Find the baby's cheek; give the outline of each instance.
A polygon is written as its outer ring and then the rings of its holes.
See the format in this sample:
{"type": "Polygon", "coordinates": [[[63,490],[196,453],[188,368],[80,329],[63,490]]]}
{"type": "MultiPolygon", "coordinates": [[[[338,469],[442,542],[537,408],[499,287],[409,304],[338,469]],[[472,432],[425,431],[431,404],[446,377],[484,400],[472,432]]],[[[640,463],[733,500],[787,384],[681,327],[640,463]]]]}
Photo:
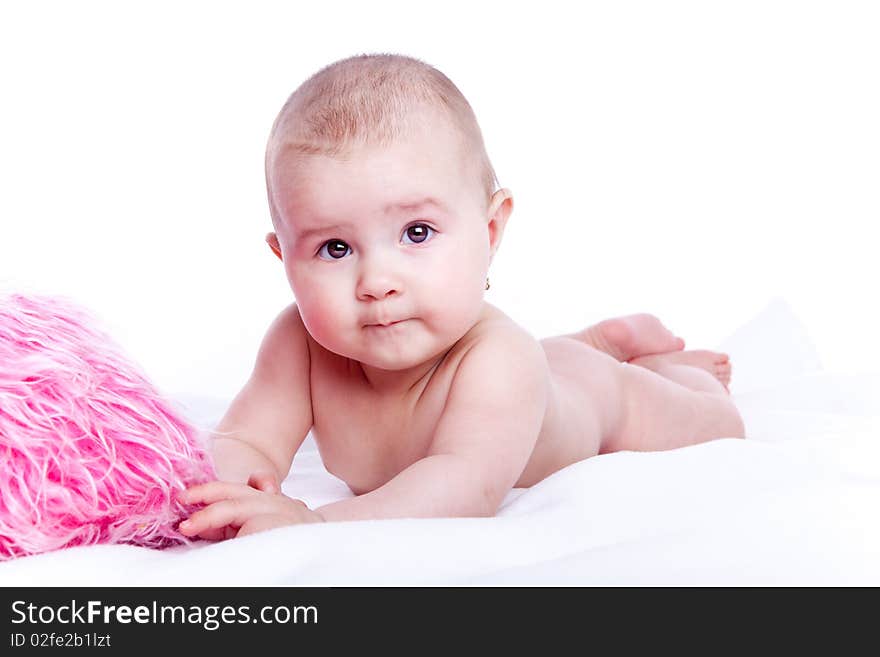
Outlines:
{"type": "Polygon", "coordinates": [[[431,268],[439,274],[439,279],[466,286],[471,282],[478,280],[487,269],[488,261],[488,248],[481,234],[473,233],[468,234],[446,245],[442,252],[439,249],[431,268]]]}
{"type": "Polygon", "coordinates": [[[482,291],[485,286],[485,281],[487,265],[486,260],[478,249],[473,250],[477,252],[461,254],[454,266],[449,267],[447,278],[454,281],[453,289],[461,296],[465,297],[472,302],[477,302],[482,296],[482,291]]]}
{"type": "Polygon", "coordinates": [[[305,326],[308,331],[316,341],[328,348],[330,343],[335,342],[335,337],[347,323],[340,315],[341,311],[340,304],[330,292],[324,292],[320,289],[306,286],[298,296],[295,292],[298,307],[305,326]]]}
{"type": "Polygon", "coordinates": [[[304,316],[304,322],[309,331],[319,342],[332,341],[335,335],[339,332],[340,324],[339,318],[335,317],[333,311],[333,305],[325,302],[319,302],[312,305],[308,314],[308,319],[304,316]]]}
{"type": "Polygon", "coordinates": [[[472,327],[482,310],[483,299],[479,281],[480,273],[459,268],[451,271],[432,285],[427,295],[430,300],[430,323],[437,331],[445,335],[454,335],[459,337],[472,327]]]}

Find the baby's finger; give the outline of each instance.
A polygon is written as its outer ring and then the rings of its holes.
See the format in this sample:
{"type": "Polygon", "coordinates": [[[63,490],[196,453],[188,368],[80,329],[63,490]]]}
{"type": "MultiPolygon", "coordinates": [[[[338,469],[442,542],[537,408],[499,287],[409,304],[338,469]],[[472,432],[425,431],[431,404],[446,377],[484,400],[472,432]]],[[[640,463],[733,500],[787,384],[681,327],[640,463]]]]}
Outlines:
{"type": "Polygon", "coordinates": [[[276,515],[268,514],[263,514],[252,518],[245,522],[238,531],[237,537],[241,537],[250,534],[256,533],[283,526],[289,526],[290,522],[276,515]]]}
{"type": "MultiPolygon", "coordinates": [[[[195,537],[205,540],[212,541],[219,541],[234,537],[236,534],[236,529],[228,526],[217,529],[208,529],[198,533],[195,537]]],[[[179,528],[180,532],[186,534],[183,530],[179,528]]]]}
{"type": "Polygon", "coordinates": [[[260,511],[256,509],[250,509],[238,499],[226,499],[212,504],[196,512],[188,519],[180,523],[179,529],[184,535],[191,536],[200,535],[209,530],[217,530],[228,526],[239,527],[251,517],[260,511]]]}
{"type": "Polygon", "coordinates": [[[214,481],[203,484],[200,484],[187,489],[180,494],[177,499],[186,504],[212,504],[227,499],[236,498],[255,492],[253,488],[247,485],[233,482],[214,481]]]}
{"type": "Polygon", "coordinates": [[[261,491],[269,493],[276,494],[281,492],[276,476],[274,474],[267,471],[257,471],[250,475],[248,482],[248,485],[261,491]]]}

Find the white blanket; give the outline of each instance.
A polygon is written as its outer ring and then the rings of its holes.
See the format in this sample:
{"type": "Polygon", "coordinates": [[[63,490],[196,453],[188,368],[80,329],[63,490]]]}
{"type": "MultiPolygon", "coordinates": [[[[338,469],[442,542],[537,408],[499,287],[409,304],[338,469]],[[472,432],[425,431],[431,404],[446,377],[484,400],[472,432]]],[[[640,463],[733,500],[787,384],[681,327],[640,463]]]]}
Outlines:
{"type": "MultiPolygon", "coordinates": [[[[805,330],[783,302],[775,302],[717,348],[730,352],[734,365],[734,397],[746,421],[747,440],[724,439],[673,451],[646,453],[622,452],[595,457],[569,466],[530,489],[516,489],[509,494],[496,517],[487,519],[417,519],[333,523],[282,528],[235,540],[157,551],[131,546],[99,546],[75,548],[0,563],[1,585],[770,585],[880,585],[880,374],[851,376],[822,372],[805,330]]],[[[283,490],[313,506],[352,495],[345,485],[324,470],[310,438],[295,460],[283,490]]],[[[190,397],[182,399],[197,420],[217,419],[224,404],[190,397]]]]}

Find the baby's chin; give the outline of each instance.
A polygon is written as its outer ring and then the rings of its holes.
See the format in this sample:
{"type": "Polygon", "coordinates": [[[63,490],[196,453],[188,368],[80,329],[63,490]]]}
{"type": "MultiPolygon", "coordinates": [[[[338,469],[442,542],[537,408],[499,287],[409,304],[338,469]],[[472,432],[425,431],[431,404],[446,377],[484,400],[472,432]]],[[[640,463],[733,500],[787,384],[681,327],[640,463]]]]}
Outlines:
{"type": "Polygon", "coordinates": [[[442,344],[434,340],[421,340],[415,337],[409,340],[391,341],[386,342],[362,344],[360,349],[348,357],[371,367],[389,371],[403,371],[418,367],[441,356],[453,346],[454,341],[449,344],[442,344]]]}
{"type": "Polygon", "coordinates": [[[423,364],[432,358],[433,354],[423,350],[407,349],[405,353],[382,350],[361,350],[355,355],[349,357],[363,364],[374,368],[389,371],[406,371],[423,364]]]}
{"type": "Polygon", "coordinates": [[[313,335],[313,339],[327,350],[337,355],[373,368],[389,371],[404,371],[421,366],[442,356],[452,348],[460,337],[445,331],[441,336],[419,319],[411,319],[396,325],[381,327],[370,327],[362,326],[345,335],[313,335]]]}

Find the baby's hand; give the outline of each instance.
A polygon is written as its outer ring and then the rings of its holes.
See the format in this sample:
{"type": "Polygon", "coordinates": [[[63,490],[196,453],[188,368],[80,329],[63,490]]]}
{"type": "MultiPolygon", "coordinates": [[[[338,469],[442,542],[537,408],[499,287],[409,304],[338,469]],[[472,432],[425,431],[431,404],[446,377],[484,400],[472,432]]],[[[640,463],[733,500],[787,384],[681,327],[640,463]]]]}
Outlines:
{"type": "Polygon", "coordinates": [[[257,473],[250,478],[248,485],[228,482],[216,481],[192,487],[184,492],[179,499],[186,504],[207,504],[179,525],[179,530],[186,536],[196,536],[209,540],[218,540],[237,537],[281,526],[310,522],[323,522],[324,518],[316,512],[311,510],[301,501],[287,497],[281,492],[274,478],[262,480],[257,473]]]}
{"type": "Polygon", "coordinates": [[[281,489],[280,484],[275,474],[265,470],[260,470],[251,474],[248,481],[248,485],[258,490],[269,493],[281,493],[281,489]]]}

